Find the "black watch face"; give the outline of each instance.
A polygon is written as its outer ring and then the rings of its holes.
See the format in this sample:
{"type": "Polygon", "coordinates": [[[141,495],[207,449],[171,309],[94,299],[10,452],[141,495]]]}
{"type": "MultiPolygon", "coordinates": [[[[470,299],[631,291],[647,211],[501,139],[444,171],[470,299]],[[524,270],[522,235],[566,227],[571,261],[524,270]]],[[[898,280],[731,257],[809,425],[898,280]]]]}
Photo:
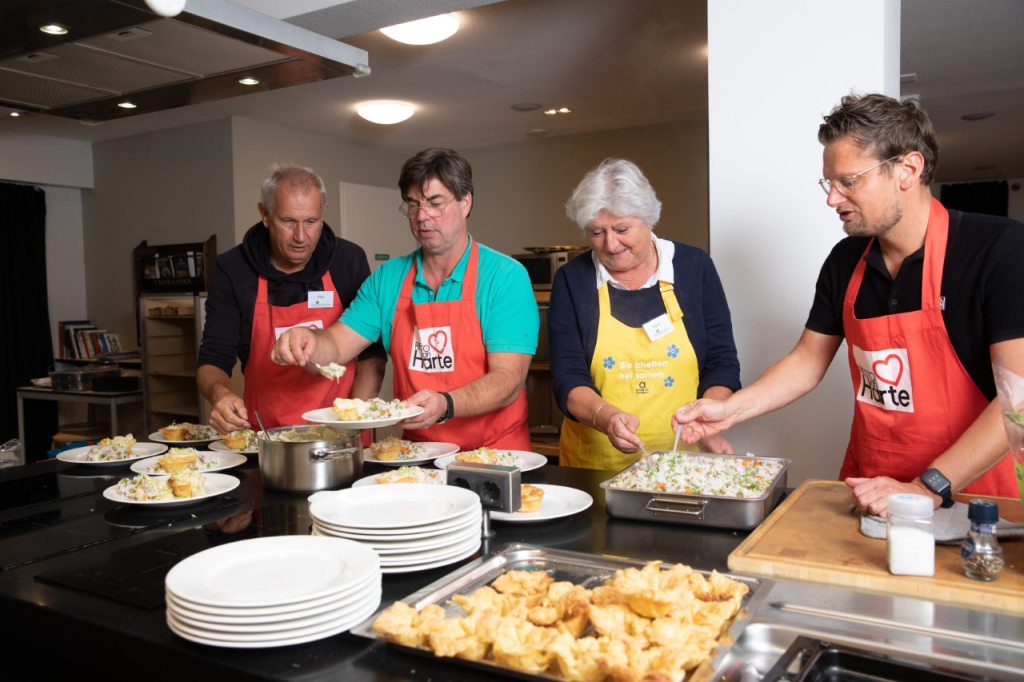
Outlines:
{"type": "Polygon", "coordinates": [[[936,494],[941,495],[947,494],[950,488],[950,483],[947,478],[936,469],[929,469],[922,474],[921,478],[925,485],[936,494]]]}

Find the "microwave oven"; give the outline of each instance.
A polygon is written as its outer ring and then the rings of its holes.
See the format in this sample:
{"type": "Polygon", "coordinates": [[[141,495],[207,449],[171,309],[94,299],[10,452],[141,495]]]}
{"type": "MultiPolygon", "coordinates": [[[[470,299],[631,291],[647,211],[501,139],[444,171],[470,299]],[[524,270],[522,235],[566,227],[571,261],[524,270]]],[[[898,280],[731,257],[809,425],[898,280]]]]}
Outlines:
{"type": "Polygon", "coordinates": [[[534,290],[551,290],[555,273],[561,266],[565,265],[573,254],[567,251],[552,251],[544,253],[513,254],[514,258],[524,265],[527,271],[534,290]]]}

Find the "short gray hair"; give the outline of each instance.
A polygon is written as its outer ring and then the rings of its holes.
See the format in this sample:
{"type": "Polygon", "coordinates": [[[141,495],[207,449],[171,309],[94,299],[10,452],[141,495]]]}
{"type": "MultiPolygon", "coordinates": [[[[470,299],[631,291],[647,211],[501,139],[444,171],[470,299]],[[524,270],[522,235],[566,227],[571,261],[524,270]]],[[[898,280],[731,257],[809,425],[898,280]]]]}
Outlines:
{"type": "Polygon", "coordinates": [[[322,211],[326,205],[326,190],[322,179],[310,168],[298,166],[292,163],[284,164],[275,163],[269,169],[262,183],[260,202],[269,213],[274,213],[276,192],[279,186],[283,184],[292,188],[305,190],[314,189],[318,190],[320,194],[320,207],[322,211]]]}
{"type": "Polygon", "coordinates": [[[653,229],[660,218],[662,205],[650,183],[636,164],[624,159],[608,158],[585,175],[566,204],[566,214],[584,231],[602,209],[617,215],[636,217],[653,229]]]}

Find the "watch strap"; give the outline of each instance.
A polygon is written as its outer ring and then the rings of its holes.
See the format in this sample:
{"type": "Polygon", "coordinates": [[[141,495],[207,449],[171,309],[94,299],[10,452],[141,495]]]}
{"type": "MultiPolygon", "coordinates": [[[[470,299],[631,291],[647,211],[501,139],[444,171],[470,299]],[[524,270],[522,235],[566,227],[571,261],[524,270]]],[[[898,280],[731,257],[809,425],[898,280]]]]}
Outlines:
{"type": "Polygon", "coordinates": [[[446,392],[439,392],[441,396],[443,396],[446,402],[446,410],[438,419],[436,423],[441,424],[451,420],[454,416],[454,409],[453,400],[450,394],[446,392]]]}

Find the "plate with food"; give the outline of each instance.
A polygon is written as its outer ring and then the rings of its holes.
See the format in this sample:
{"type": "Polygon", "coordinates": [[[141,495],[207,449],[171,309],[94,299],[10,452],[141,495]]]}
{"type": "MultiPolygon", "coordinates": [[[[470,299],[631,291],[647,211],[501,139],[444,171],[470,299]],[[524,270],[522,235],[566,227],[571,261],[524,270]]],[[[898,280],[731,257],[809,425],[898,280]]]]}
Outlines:
{"type": "Polygon", "coordinates": [[[247,461],[244,455],[233,452],[219,452],[199,451],[192,448],[176,448],[170,448],[166,454],[134,462],[131,466],[131,471],[152,475],[169,475],[186,471],[212,472],[235,467],[247,461]]]}
{"type": "Polygon", "coordinates": [[[165,443],[169,445],[180,445],[191,446],[208,444],[221,438],[211,426],[194,424],[186,422],[179,423],[175,422],[148,435],[150,440],[159,443],[165,443]]]}
{"type": "Polygon", "coordinates": [[[363,451],[364,462],[371,462],[389,466],[402,466],[420,464],[429,462],[439,457],[457,453],[459,449],[458,444],[443,442],[419,442],[402,439],[395,437],[388,437],[374,443],[363,451]]]}
{"type": "Polygon", "coordinates": [[[369,485],[403,483],[446,484],[447,471],[438,469],[427,469],[417,466],[404,466],[379,474],[362,478],[354,482],[351,487],[355,488],[369,485]]]}
{"type": "Polygon", "coordinates": [[[491,511],[491,520],[496,521],[520,523],[537,522],[566,517],[588,509],[593,503],[593,497],[586,492],[570,487],[545,484],[523,484],[521,488],[521,508],[513,513],[491,511]]]}
{"type": "Polygon", "coordinates": [[[424,409],[419,406],[408,406],[400,400],[387,401],[377,398],[366,401],[358,399],[347,399],[337,398],[332,406],[307,412],[302,415],[307,421],[334,424],[354,429],[380,428],[393,425],[403,420],[423,413],[424,409]]]}
{"type": "Polygon", "coordinates": [[[167,476],[152,476],[142,473],[138,474],[133,478],[123,478],[119,483],[104,490],[103,495],[106,499],[116,502],[147,506],[168,506],[189,504],[231,491],[239,485],[239,479],[225,474],[188,471],[167,476]]]}
{"type": "Polygon", "coordinates": [[[474,450],[450,455],[433,460],[436,467],[444,469],[453,462],[463,462],[500,465],[517,467],[523,472],[540,468],[547,463],[547,458],[542,454],[525,451],[498,449],[484,447],[474,450]]]}
{"type": "Polygon", "coordinates": [[[157,443],[144,443],[136,442],[132,434],[102,439],[95,445],[76,448],[59,452],[56,458],[60,461],[79,464],[101,466],[116,466],[161,454],[168,449],[168,445],[157,443]]]}
{"type": "Polygon", "coordinates": [[[258,438],[255,431],[247,429],[243,429],[230,432],[226,434],[218,434],[221,439],[210,443],[208,447],[211,450],[222,452],[232,452],[248,454],[254,454],[258,452],[258,438]]]}

